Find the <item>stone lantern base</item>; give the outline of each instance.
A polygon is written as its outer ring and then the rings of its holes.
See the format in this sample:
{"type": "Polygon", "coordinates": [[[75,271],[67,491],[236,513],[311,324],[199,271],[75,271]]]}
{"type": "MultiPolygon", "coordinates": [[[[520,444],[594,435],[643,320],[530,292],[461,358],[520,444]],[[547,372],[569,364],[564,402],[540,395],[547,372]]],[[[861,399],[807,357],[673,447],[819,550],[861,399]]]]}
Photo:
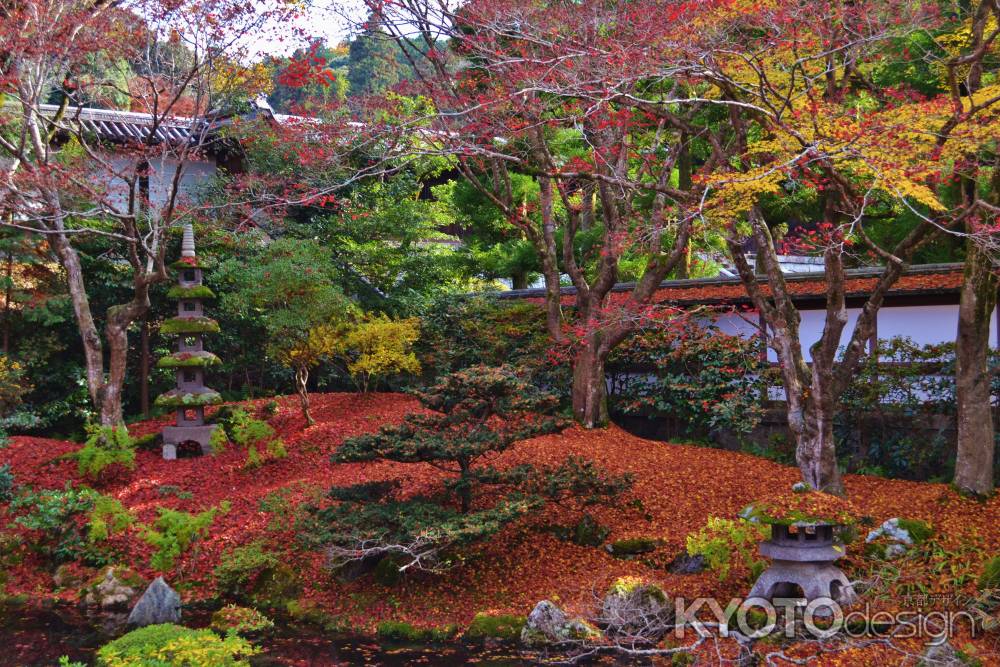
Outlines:
{"type": "Polygon", "coordinates": [[[850,582],[841,570],[829,562],[810,562],[779,560],[774,560],[772,564],[758,579],[749,593],[749,597],[757,597],[770,600],[777,598],[795,598],[800,596],[796,587],[800,589],[803,597],[808,601],[824,598],[828,598],[840,604],[847,605],[855,603],[857,597],[850,582]]]}
{"type": "Polygon", "coordinates": [[[196,442],[200,446],[202,453],[207,455],[211,453],[211,437],[213,432],[218,425],[214,424],[194,426],[169,426],[163,428],[163,436],[162,457],[167,460],[173,460],[177,458],[177,446],[187,442],[196,442]]]}

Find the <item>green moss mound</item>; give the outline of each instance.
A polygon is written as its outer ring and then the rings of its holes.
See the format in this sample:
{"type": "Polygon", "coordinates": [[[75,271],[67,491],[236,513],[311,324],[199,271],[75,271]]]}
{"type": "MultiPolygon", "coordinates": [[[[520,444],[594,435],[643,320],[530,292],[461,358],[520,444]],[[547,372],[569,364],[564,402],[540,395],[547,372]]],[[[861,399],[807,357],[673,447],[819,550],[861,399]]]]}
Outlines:
{"type": "Polygon", "coordinates": [[[637,555],[652,552],[658,547],[658,541],[654,538],[638,537],[637,538],[621,539],[611,543],[611,551],[614,556],[624,556],[637,555]]]}
{"type": "Polygon", "coordinates": [[[213,366],[221,364],[221,359],[216,355],[210,352],[204,351],[199,352],[178,352],[162,358],[157,363],[157,368],[183,368],[206,367],[213,366]]]}
{"type": "Polygon", "coordinates": [[[400,621],[384,621],[377,626],[376,632],[378,637],[383,640],[409,643],[430,642],[443,642],[453,638],[458,630],[453,626],[446,626],[442,628],[418,628],[409,623],[400,621]]]}
{"type": "Polygon", "coordinates": [[[169,409],[174,409],[190,407],[197,407],[221,404],[223,400],[222,396],[216,391],[209,389],[198,393],[186,392],[175,389],[158,396],[154,404],[158,407],[169,409]]]}
{"type": "Polygon", "coordinates": [[[522,616],[503,614],[492,615],[481,612],[476,614],[469,626],[463,634],[464,639],[476,640],[497,639],[508,641],[514,641],[518,640],[527,619],[522,616]]]}
{"type": "Polygon", "coordinates": [[[202,285],[187,287],[179,285],[175,285],[168,290],[167,294],[167,298],[178,300],[183,299],[215,299],[215,294],[209,287],[202,285]]]}
{"type": "Polygon", "coordinates": [[[160,328],[160,333],[166,335],[196,334],[201,333],[218,333],[220,329],[218,322],[211,318],[199,316],[194,317],[175,317],[164,321],[160,328]]]}
{"type": "Polygon", "coordinates": [[[250,667],[246,658],[259,652],[252,644],[234,633],[221,638],[209,629],[195,630],[171,624],[160,624],[137,629],[101,647],[97,653],[97,665],[101,667],[177,667],[193,665],[211,665],[215,667],[250,667]]]}

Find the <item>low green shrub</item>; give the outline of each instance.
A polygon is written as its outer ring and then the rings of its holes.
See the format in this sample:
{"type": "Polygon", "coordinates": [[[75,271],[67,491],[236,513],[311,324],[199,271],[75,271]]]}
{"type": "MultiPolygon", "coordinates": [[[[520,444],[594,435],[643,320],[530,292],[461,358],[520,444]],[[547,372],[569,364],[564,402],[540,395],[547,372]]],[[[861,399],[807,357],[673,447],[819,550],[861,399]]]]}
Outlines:
{"type": "Polygon", "coordinates": [[[214,613],[211,619],[210,627],[223,634],[231,632],[241,635],[246,635],[265,632],[275,627],[273,621],[265,615],[255,609],[231,604],[225,606],[214,613]]]}
{"type": "Polygon", "coordinates": [[[250,663],[245,659],[259,652],[251,643],[235,634],[220,637],[208,629],[194,630],[171,624],[160,624],[137,629],[101,647],[97,653],[97,666],[102,667],[249,667],[250,663]]]}
{"type": "Polygon", "coordinates": [[[78,472],[82,475],[95,479],[106,469],[112,465],[117,464],[129,469],[133,469],[135,465],[135,443],[130,437],[127,430],[124,426],[110,426],[90,425],[86,428],[88,436],[83,447],[75,455],[78,462],[78,472]]]}
{"type": "Polygon", "coordinates": [[[14,523],[29,530],[38,531],[38,537],[31,540],[30,545],[34,550],[57,563],[82,560],[94,565],[104,565],[107,557],[101,551],[92,549],[82,530],[84,523],[82,517],[91,511],[99,494],[86,487],[75,487],[68,482],[63,489],[28,490],[15,497],[10,504],[10,511],[14,517],[14,523]]]}
{"type": "MultiPolygon", "coordinates": [[[[281,459],[287,457],[286,445],[281,438],[275,438],[275,431],[267,422],[254,418],[245,410],[240,407],[230,409],[222,409],[215,415],[215,420],[224,427],[225,433],[231,441],[247,450],[247,459],[244,465],[248,468],[256,468],[271,460],[281,459]]],[[[216,429],[215,433],[219,433],[222,429],[216,429]]],[[[212,444],[215,452],[216,445],[212,444]]]]}
{"type": "Polygon", "coordinates": [[[710,569],[718,571],[720,581],[727,579],[736,558],[751,571],[751,575],[759,574],[765,563],[756,557],[758,544],[769,536],[769,526],[740,519],[735,521],[711,516],[706,525],[698,531],[688,535],[686,539],[687,553],[692,556],[701,555],[710,569]]]}
{"type": "Polygon", "coordinates": [[[117,499],[104,495],[98,495],[95,500],[89,516],[88,527],[88,539],[91,543],[105,540],[113,534],[124,530],[134,523],[134,518],[117,499]]]}
{"type": "Polygon", "coordinates": [[[246,545],[238,547],[224,553],[214,571],[218,588],[223,592],[230,595],[238,595],[247,591],[261,573],[274,568],[280,564],[280,559],[274,554],[268,551],[262,541],[255,541],[246,545]]]}
{"type": "Polygon", "coordinates": [[[489,614],[480,611],[475,616],[469,626],[463,634],[463,638],[473,640],[496,639],[511,641],[518,640],[527,619],[522,616],[503,614],[489,614]]]}
{"type": "Polygon", "coordinates": [[[985,562],[978,583],[980,590],[993,589],[1000,589],[1000,556],[996,556],[985,562]]]}
{"type": "Polygon", "coordinates": [[[173,568],[176,558],[180,557],[193,542],[206,536],[217,514],[229,512],[230,503],[223,501],[219,506],[208,509],[198,514],[191,514],[161,507],[159,511],[159,516],[152,527],[146,526],[142,538],[156,549],[150,560],[150,567],[160,571],[167,571],[173,568]]]}
{"type": "Polygon", "coordinates": [[[575,525],[554,525],[546,527],[545,530],[561,540],[570,542],[579,546],[589,546],[593,547],[600,546],[610,533],[610,529],[600,524],[586,513],[575,525]]]}

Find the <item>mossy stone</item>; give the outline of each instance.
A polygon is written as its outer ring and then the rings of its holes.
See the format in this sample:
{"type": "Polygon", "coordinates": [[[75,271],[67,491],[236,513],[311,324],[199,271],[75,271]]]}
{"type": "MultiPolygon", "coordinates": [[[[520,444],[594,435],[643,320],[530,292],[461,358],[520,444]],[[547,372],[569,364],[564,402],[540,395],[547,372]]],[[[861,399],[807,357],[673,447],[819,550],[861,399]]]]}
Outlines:
{"type": "Polygon", "coordinates": [[[471,640],[498,639],[508,641],[517,640],[520,636],[527,619],[523,616],[504,614],[488,614],[480,611],[475,616],[469,626],[463,634],[463,638],[471,640]]]}
{"type": "Polygon", "coordinates": [[[396,585],[403,578],[403,573],[399,567],[399,560],[390,556],[381,559],[372,571],[374,581],[381,585],[389,587],[396,585]]]}
{"type": "Polygon", "coordinates": [[[269,609],[277,609],[286,608],[289,601],[297,599],[301,592],[301,583],[295,571],[285,563],[279,563],[260,572],[248,596],[254,606],[269,609]]]}
{"type": "Polygon", "coordinates": [[[659,544],[657,539],[642,537],[617,540],[609,544],[609,550],[615,557],[637,555],[651,552],[655,550],[659,544]]]}

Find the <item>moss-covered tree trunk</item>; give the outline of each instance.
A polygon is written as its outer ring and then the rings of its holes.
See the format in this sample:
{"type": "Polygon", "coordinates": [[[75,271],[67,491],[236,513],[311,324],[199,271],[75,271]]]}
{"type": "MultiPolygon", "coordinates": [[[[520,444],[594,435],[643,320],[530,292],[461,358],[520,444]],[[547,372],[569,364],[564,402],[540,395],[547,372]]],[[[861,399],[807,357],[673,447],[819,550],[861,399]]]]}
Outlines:
{"type": "Polygon", "coordinates": [[[976,242],[970,241],[967,255],[961,292],[956,343],[956,394],[958,441],[954,483],[961,491],[983,497],[993,492],[994,458],[995,446],[991,404],[991,378],[988,361],[991,315],[997,304],[998,280],[987,254],[976,242]]]}

